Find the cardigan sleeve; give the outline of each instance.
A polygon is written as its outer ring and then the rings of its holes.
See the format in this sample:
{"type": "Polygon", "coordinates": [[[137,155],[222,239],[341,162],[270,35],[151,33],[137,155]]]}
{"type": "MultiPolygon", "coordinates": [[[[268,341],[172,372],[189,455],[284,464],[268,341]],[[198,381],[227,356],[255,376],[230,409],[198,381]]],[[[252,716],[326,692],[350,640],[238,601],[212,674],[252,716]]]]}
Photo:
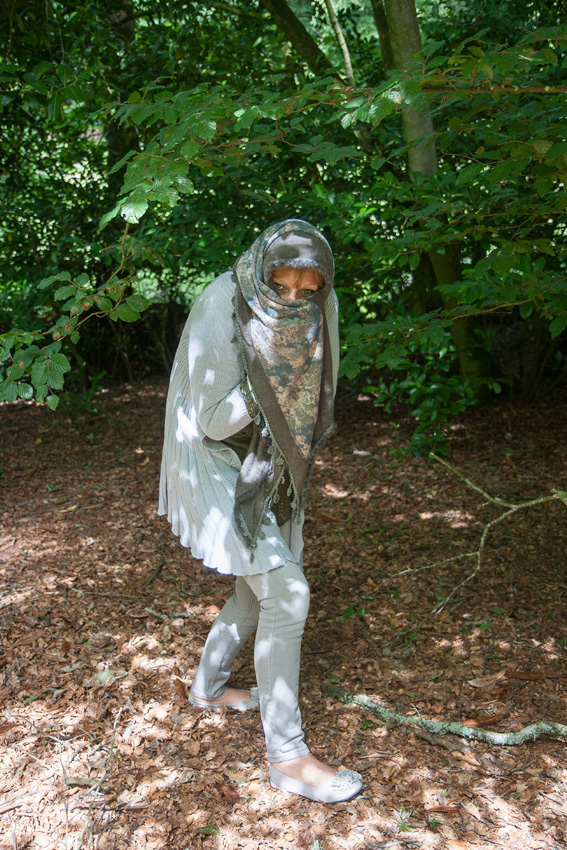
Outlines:
{"type": "Polygon", "coordinates": [[[189,321],[188,364],[191,392],[199,424],[209,438],[220,441],[224,440],[246,427],[252,420],[240,389],[241,376],[238,360],[234,326],[232,298],[232,287],[224,285],[220,278],[208,286],[192,307],[189,321]]]}

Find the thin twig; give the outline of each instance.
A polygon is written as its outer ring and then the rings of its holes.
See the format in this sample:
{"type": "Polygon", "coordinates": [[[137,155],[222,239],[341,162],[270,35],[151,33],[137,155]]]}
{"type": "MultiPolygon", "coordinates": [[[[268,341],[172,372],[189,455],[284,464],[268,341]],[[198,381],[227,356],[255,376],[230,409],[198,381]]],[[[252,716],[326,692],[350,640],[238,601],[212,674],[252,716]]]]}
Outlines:
{"type": "Polygon", "coordinates": [[[90,827],[94,805],[96,801],[96,796],[102,787],[112,766],[114,757],[113,747],[114,743],[117,725],[122,711],[122,706],[118,712],[114,722],[108,757],[103,771],[102,775],[93,789],[93,798],[88,808],[86,821],[79,842],[73,850],[80,850],[90,827]]]}
{"type": "MultiPolygon", "coordinates": [[[[55,582],[56,586],[66,590],[71,590],[81,595],[91,595],[103,597],[110,597],[116,599],[117,595],[116,593],[111,593],[79,589],[72,587],[61,582],[55,582]]],[[[147,599],[152,598],[151,596],[138,594],[139,595],[124,595],[120,594],[120,599],[147,599]]]]}
{"type": "MultiPolygon", "coordinates": [[[[59,738],[43,730],[26,717],[18,714],[10,714],[5,715],[8,720],[18,719],[17,720],[28,724],[33,728],[36,733],[44,736],[71,749],[71,745],[67,739],[59,738]]],[[[33,736],[25,736],[30,738],[33,736]]]]}
{"type": "Polygon", "coordinates": [[[149,579],[143,584],[141,589],[142,591],[148,589],[153,583],[157,577],[160,573],[163,567],[165,559],[164,554],[162,553],[160,562],[153,572],[149,579]]]}
{"type": "Polygon", "coordinates": [[[354,638],[337,645],[335,645],[327,650],[321,649],[309,651],[302,652],[302,656],[311,655],[322,655],[331,653],[348,644],[353,642],[354,638]]]}
{"type": "Polygon", "coordinates": [[[435,563],[426,565],[418,568],[407,568],[397,573],[387,575],[384,580],[389,580],[403,575],[409,573],[417,573],[422,571],[440,567],[460,559],[474,557],[478,555],[477,551],[473,552],[470,552],[451,557],[435,563]]]}
{"type": "Polygon", "coordinates": [[[351,557],[355,560],[356,560],[371,567],[377,571],[378,572],[380,572],[383,568],[371,562],[366,559],[364,559],[357,555],[352,555],[351,557]]]}
{"type": "Polygon", "coordinates": [[[454,467],[447,461],[434,453],[430,452],[429,457],[434,460],[442,464],[471,488],[483,495],[488,501],[500,504],[506,507],[514,507],[514,505],[503,500],[498,497],[494,497],[489,494],[479,486],[475,484],[462,473],[454,467]]]}
{"type": "Polygon", "coordinates": [[[477,552],[477,564],[473,572],[464,579],[455,587],[451,591],[445,598],[432,612],[433,615],[439,614],[443,611],[446,605],[461,588],[472,581],[476,577],[480,570],[482,565],[482,556],[487,537],[492,527],[515,512],[519,508],[512,508],[494,520],[491,521],[485,526],[477,552]]]}
{"type": "Polygon", "coordinates": [[[38,758],[16,742],[12,742],[12,746],[24,753],[43,766],[51,775],[56,774],[59,778],[63,778],[61,774],[59,774],[57,770],[51,767],[45,762],[38,758]]]}
{"type": "MultiPolygon", "coordinates": [[[[65,812],[65,847],[68,848],[69,822],[69,814],[68,799],[66,793],[63,797],[63,800],[65,812]]],[[[64,777],[65,777],[65,783],[67,786],[67,779],[65,767],[63,760],[60,757],[60,762],[64,777]]]]}

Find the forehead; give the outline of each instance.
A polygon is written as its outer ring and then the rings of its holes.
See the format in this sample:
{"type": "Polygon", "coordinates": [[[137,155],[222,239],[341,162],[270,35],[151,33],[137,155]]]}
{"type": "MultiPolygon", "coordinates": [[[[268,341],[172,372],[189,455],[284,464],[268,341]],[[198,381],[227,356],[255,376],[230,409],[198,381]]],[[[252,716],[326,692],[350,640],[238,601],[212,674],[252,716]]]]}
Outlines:
{"type": "Polygon", "coordinates": [[[278,282],[282,281],[287,282],[297,282],[303,285],[308,285],[312,284],[318,287],[321,275],[319,271],[315,268],[304,268],[300,269],[289,266],[281,266],[273,269],[272,274],[272,279],[278,282]]]}

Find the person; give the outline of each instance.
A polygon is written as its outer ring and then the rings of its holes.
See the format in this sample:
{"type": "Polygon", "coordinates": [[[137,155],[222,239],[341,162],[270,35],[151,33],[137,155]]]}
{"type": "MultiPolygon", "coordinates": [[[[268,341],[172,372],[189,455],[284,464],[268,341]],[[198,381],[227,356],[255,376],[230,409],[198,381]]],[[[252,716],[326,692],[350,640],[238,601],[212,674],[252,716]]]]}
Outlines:
{"type": "Polygon", "coordinates": [[[190,692],[191,705],[218,711],[222,705],[242,711],[259,707],[267,746],[271,786],[329,804],[350,798],[362,790],[361,775],[351,770],[337,770],[313,757],[305,743],[298,698],[301,641],[309,607],[309,587],[302,569],[304,504],[315,456],[333,429],[333,408],[338,370],[338,302],[333,288],[334,262],[331,248],[322,233],[307,221],[289,219],[267,228],[229,270],[212,281],[195,301],[182,334],[172,370],[166,408],[164,444],[160,484],[159,514],[166,514],[176,535],[205,566],[235,577],[235,591],[218,616],[208,636],[190,692]],[[254,663],[258,687],[249,691],[228,686],[232,661],[255,631],[254,663]]]}

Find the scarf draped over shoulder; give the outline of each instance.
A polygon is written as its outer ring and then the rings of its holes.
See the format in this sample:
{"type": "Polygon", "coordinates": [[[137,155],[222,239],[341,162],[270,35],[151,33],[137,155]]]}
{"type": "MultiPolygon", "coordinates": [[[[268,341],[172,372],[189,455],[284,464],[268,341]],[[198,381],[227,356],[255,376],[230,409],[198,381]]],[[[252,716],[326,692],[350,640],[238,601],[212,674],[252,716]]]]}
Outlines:
{"type": "Polygon", "coordinates": [[[262,526],[268,509],[273,508],[280,524],[294,515],[298,521],[306,499],[308,483],[316,454],[333,429],[333,386],[331,357],[325,305],[333,285],[334,269],[333,255],[326,239],[317,228],[305,221],[290,219],[272,226],[262,233],[233,266],[236,283],[235,324],[242,378],[242,392],[254,416],[251,440],[237,481],[235,503],[235,523],[241,537],[252,551],[263,533],[262,526]],[[322,274],[324,283],[311,297],[285,302],[270,285],[272,272],[278,267],[317,268],[322,274]]]}

